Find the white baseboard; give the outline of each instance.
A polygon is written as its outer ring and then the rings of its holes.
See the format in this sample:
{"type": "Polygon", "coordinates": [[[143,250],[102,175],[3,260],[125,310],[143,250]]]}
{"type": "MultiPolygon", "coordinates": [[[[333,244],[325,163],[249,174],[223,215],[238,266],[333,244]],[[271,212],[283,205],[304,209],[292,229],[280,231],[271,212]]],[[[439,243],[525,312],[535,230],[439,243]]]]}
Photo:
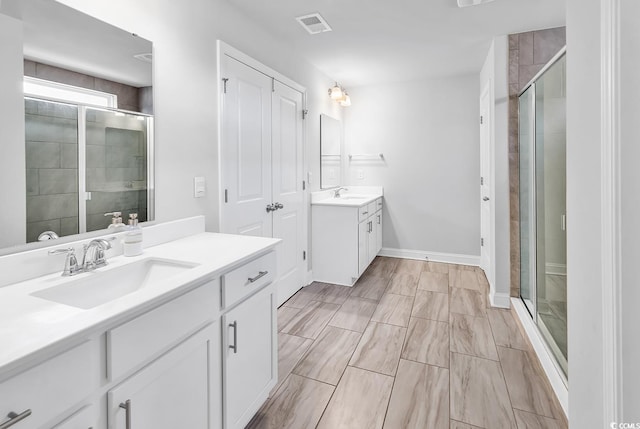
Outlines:
{"type": "Polygon", "coordinates": [[[553,275],[562,275],[566,276],[567,274],[567,268],[566,264],[549,263],[545,263],[545,270],[546,274],[553,275]]]}
{"type": "Polygon", "coordinates": [[[511,303],[516,313],[539,360],[557,398],[566,416],[568,416],[568,389],[561,371],[547,347],[539,331],[522,302],[519,298],[511,298],[511,303]]]}
{"type": "Polygon", "coordinates": [[[509,294],[501,293],[495,293],[492,291],[489,295],[491,307],[495,307],[509,309],[511,306],[511,298],[509,294]]]}
{"type": "Polygon", "coordinates": [[[378,255],[382,256],[408,259],[425,260],[436,262],[441,262],[446,263],[479,266],[480,262],[480,256],[457,254],[442,253],[418,250],[413,250],[390,248],[382,248],[378,255]]]}
{"type": "Polygon", "coordinates": [[[306,274],[306,276],[303,287],[306,286],[310,285],[313,281],[313,274],[312,270],[308,270],[306,274]]]}

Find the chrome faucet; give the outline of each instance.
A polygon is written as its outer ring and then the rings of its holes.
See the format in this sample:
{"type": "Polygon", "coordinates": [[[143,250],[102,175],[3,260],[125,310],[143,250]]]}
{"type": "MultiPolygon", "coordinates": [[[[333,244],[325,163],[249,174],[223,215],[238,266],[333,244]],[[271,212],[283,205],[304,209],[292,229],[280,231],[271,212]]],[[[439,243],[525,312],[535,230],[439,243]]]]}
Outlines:
{"type": "MultiPolygon", "coordinates": [[[[99,238],[93,240],[87,245],[83,245],[84,253],[82,263],[82,271],[90,271],[103,266],[107,265],[105,254],[105,251],[111,249],[111,243],[106,239],[99,238]]],[[[112,240],[116,237],[113,237],[109,240],[112,240]]]]}
{"type": "Polygon", "coordinates": [[[65,264],[62,276],[73,276],[83,271],[82,267],[78,263],[77,259],[75,255],[75,249],[71,247],[67,248],[59,249],[48,251],[49,255],[65,254],[66,256],[65,264]]]}
{"type": "Polygon", "coordinates": [[[342,187],[337,188],[339,189],[334,190],[334,198],[340,198],[341,196],[340,192],[343,190],[348,191],[348,188],[342,187]]]}

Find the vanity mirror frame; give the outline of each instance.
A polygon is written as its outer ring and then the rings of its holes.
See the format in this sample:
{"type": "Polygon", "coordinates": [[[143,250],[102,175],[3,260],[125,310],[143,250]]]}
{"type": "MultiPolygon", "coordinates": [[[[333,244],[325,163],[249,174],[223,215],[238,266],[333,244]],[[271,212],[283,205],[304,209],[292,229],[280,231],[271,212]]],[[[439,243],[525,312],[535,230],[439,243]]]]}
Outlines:
{"type": "MultiPolygon", "coordinates": [[[[142,226],[155,224],[155,152],[154,135],[155,123],[153,114],[143,112],[152,111],[154,79],[154,63],[149,60],[147,66],[150,72],[149,87],[146,94],[150,95],[148,108],[143,107],[144,102],[140,102],[139,108],[140,112],[124,108],[120,109],[101,106],[93,106],[89,104],[82,104],[88,108],[133,114],[150,118],[150,124],[146,128],[147,137],[146,148],[146,173],[147,215],[148,221],[141,222],[142,226]]],[[[69,66],[47,60],[39,58],[26,54],[26,47],[19,62],[23,64],[16,64],[10,67],[14,71],[18,69],[22,70],[22,76],[35,76],[30,72],[24,69],[26,63],[34,61],[45,66],[51,66],[71,72],[78,73],[89,79],[101,80],[104,84],[117,86],[121,84],[141,88],[147,86],[140,84],[136,85],[134,81],[141,79],[131,75],[131,81],[118,77],[111,77],[107,74],[96,72],[90,68],[98,65],[90,64],[90,60],[86,61],[88,65],[86,69],[79,68],[78,64],[70,60],[69,66]]],[[[92,22],[85,28],[90,28],[94,31],[101,31],[101,34],[119,32],[123,35],[122,39],[126,41],[128,36],[139,42],[131,49],[140,50],[142,46],[147,53],[153,54],[153,42],[112,25],[59,2],[51,0],[29,0],[32,4],[58,8],[64,13],[75,14],[76,19],[82,19],[92,22]]],[[[62,244],[124,231],[124,229],[102,229],[93,231],[63,236],[54,240],[26,243],[26,235],[21,243],[18,239],[7,239],[0,248],[0,256],[31,250],[61,245],[62,244]]],[[[14,112],[10,114],[11,118],[6,117],[2,124],[14,123],[20,117],[22,122],[15,125],[14,133],[2,134],[3,141],[15,142],[18,135],[23,134],[20,144],[24,149],[25,141],[25,97],[32,97],[23,93],[20,112],[16,112],[18,96],[16,91],[10,103],[0,107],[0,112],[10,112],[12,108],[14,112]]],[[[4,0],[0,9],[0,15],[13,25],[19,31],[27,31],[27,17],[20,19],[22,8],[20,1],[4,0]]],[[[23,218],[24,208],[18,206],[17,210],[2,214],[0,220],[5,226],[11,228],[11,225],[15,225],[16,217],[21,218],[20,222],[26,222],[26,216],[23,218]]],[[[17,159],[16,165],[13,169],[13,173],[9,176],[5,175],[3,179],[6,183],[8,178],[16,176],[18,168],[22,168],[22,176],[25,172],[24,167],[18,167],[18,164],[22,164],[19,160],[21,156],[25,156],[22,149],[12,151],[11,159],[17,159]]],[[[65,101],[47,97],[36,97],[44,101],[60,102],[65,103],[65,101]]],[[[26,185],[23,177],[14,182],[14,186],[26,185]]],[[[15,47],[11,47],[15,53],[22,42],[17,37],[15,47]]],[[[13,81],[18,78],[12,74],[6,83],[14,85],[13,81]]],[[[98,36],[110,41],[114,45],[109,48],[116,50],[113,38],[98,36]]],[[[106,52],[98,46],[94,46],[95,51],[106,52]]],[[[45,80],[57,81],[55,76],[45,80]]],[[[122,103],[127,107],[127,102],[123,99],[122,103]]],[[[109,93],[113,93],[108,89],[103,91],[109,93]]],[[[15,146],[18,144],[13,142],[11,146],[15,146]]],[[[79,89],[85,85],[78,85],[79,89]]],[[[10,58],[17,58],[16,55],[10,58]]],[[[7,211],[4,207],[3,211],[7,211]]]]}
{"type": "Polygon", "coordinates": [[[320,189],[329,189],[341,186],[343,182],[342,176],[343,168],[343,164],[342,125],[340,120],[325,114],[320,114],[320,189]]]}

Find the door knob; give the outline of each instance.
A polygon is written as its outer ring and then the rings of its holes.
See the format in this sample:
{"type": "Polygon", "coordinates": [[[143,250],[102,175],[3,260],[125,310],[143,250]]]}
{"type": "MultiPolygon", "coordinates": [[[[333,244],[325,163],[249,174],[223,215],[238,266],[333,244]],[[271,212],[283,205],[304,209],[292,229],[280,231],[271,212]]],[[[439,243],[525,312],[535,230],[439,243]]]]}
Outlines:
{"type": "Polygon", "coordinates": [[[489,197],[485,196],[483,197],[483,201],[489,201],[490,200],[489,197]]]}
{"type": "Polygon", "coordinates": [[[277,201],[274,205],[276,210],[279,209],[283,209],[284,207],[284,205],[278,202],[277,201]]]}
{"type": "Polygon", "coordinates": [[[266,206],[266,210],[268,213],[273,211],[277,210],[277,209],[274,204],[269,204],[266,206]]]}

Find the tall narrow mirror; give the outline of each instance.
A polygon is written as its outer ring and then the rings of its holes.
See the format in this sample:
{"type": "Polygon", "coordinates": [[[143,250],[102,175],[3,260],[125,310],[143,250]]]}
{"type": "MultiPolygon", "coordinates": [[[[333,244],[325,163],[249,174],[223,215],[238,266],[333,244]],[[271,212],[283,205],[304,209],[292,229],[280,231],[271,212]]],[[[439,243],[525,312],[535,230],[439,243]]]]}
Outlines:
{"type": "Polygon", "coordinates": [[[342,148],[341,141],[341,125],[340,121],[325,114],[320,114],[321,156],[321,189],[333,188],[341,185],[342,148]]]}

